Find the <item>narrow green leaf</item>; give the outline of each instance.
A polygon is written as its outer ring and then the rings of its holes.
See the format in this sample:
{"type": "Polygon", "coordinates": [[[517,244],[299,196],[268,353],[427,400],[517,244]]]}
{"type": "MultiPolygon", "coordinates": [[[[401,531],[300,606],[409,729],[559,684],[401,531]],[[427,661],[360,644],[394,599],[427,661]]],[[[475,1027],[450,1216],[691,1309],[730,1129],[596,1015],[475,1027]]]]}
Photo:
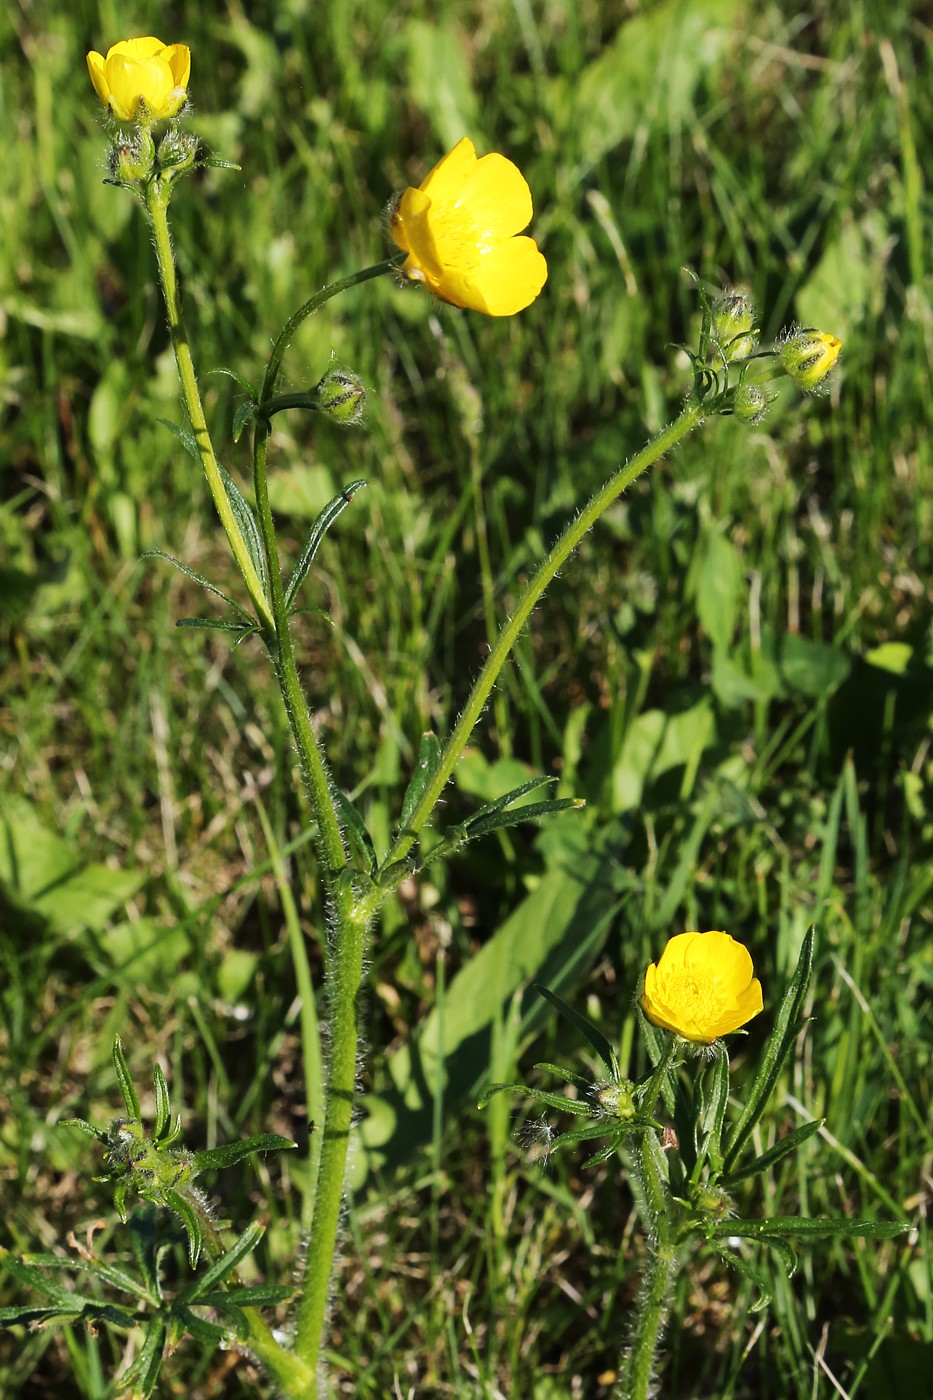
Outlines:
{"type": "Polygon", "coordinates": [[[137,1392],[147,1400],[153,1393],[158,1381],[158,1375],[163,1367],[168,1329],[164,1319],[157,1314],[148,1320],[137,1362],[139,1369],[134,1380],[137,1392]]]}
{"type": "Polygon", "coordinates": [[[192,433],[167,419],[159,417],[155,420],[171,432],[194,460],[200,464],[200,455],[195,438],[192,433]]]}
{"type": "Polygon", "coordinates": [[[602,1164],[614,1157],[622,1141],[627,1134],[625,1129],[617,1129],[609,1143],[581,1163],[581,1169],[602,1164]]]}
{"type": "Polygon", "coordinates": [[[785,1156],[795,1150],[820,1130],[826,1119],[818,1119],[806,1123],[779,1140],[774,1146],[745,1166],[731,1172],[724,1180],[724,1184],[729,1187],[738,1182],[770,1169],[785,1156]]]}
{"type": "Polygon", "coordinates": [[[286,608],[290,607],[310,568],[326,532],[352,500],[355,494],[367,484],[365,480],[360,479],[350,483],[324,507],[313,523],[301,554],[286,588],[285,598],[286,608]]]}
{"type": "Polygon", "coordinates": [[[551,1141],[549,1147],[550,1151],[596,1138],[603,1137],[610,1133],[617,1138],[617,1125],[609,1123],[607,1119],[600,1120],[576,1129],[572,1129],[556,1136],[551,1141]]]}
{"type": "Polygon", "coordinates": [[[73,1127],[78,1129],[99,1142],[104,1143],[108,1140],[107,1133],[94,1127],[85,1120],[78,1118],[73,1118],[65,1120],[60,1120],[55,1126],[60,1128],[67,1127],[73,1127]]]}
{"type": "Polygon", "coordinates": [[[378,861],[373,841],[362,817],[348,797],[340,789],[331,788],[339,816],[354,842],[359,852],[369,862],[369,875],[375,879],[378,869],[378,861]]]}
{"type": "Polygon", "coordinates": [[[514,810],[506,810],[490,813],[484,817],[476,816],[471,818],[465,823],[468,839],[473,840],[491,833],[521,824],[539,820],[562,811],[573,809],[581,809],[586,805],[583,799],[563,798],[528,804],[514,810]]]}
{"type": "Polygon", "coordinates": [[[215,619],[210,619],[195,617],[177,619],[175,626],[181,628],[191,628],[205,630],[217,630],[232,633],[243,634],[256,631],[254,626],[247,626],[241,623],[215,619]]]}
{"type": "Polygon", "coordinates": [[[264,592],[268,595],[268,579],[265,556],[257,523],[251,509],[236,483],[223,467],[218,467],[233,514],[244,538],[249,555],[263,586],[264,592]]]}
{"type": "Polygon", "coordinates": [[[254,1221],[239,1238],[206,1272],[187,1288],[181,1296],[183,1300],[189,1303],[202,1300],[203,1296],[222,1283],[257,1246],[264,1233],[264,1227],[254,1221]]]}
{"type": "Polygon", "coordinates": [[[709,1161],[710,1171],[718,1178],[722,1170],[723,1157],[721,1141],[730,1085],[728,1053],[720,1043],[712,1063],[703,1075],[704,1089],[704,1109],[700,1123],[700,1140],[699,1161],[709,1161]]]}
{"type": "Polygon", "coordinates": [[[27,1259],[17,1259],[3,1248],[0,1252],[0,1259],[6,1272],[16,1279],[22,1284],[48,1299],[59,1309],[78,1313],[85,1305],[94,1306],[94,1300],[72,1290],[68,1289],[48,1278],[39,1268],[34,1266],[27,1259]]]}
{"type": "Polygon", "coordinates": [[[567,1070],[562,1067],[546,1062],[539,1062],[534,1065],[535,1070],[547,1072],[581,1088],[588,1092],[592,1090],[594,1086],[592,1081],[586,1077],[567,1070]]]}
{"type": "Polygon", "coordinates": [[[237,407],[232,424],[232,436],[234,443],[238,443],[244,430],[255,418],[259,404],[252,400],[248,400],[237,407]]]}
{"type": "Polygon", "coordinates": [[[230,1288],[225,1290],[199,1294],[197,1301],[198,1306],[223,1307],[228,1303],[238,1304],[244,1307],[255,1306],[272,1306],[288,1300],[294,1296],[297,1285],[264,1285],[247,1285],[230,1288]]]}
{"type": "Polygon", "coordinates": [[[196,1174],[206,1171],[222,1169],[234,1164],[255,1153],[294,1149],[298,1144],[277,1134],[261,1134],[194,1154],[193,1165],[196,1174]]]}
{"type": "Polygon", "coordinates": [[[143,553],[140,557],[144,559],[151,558],[160,558],[172,564],[187,576],[211,593],[220,598],[242,616],[248,623],[252,624],[253,620],[249,612],[245,609],[226,593],[201,575],[190,568],[174,556],[160,549],[151,549],[143,553]]]}
{"type": "Polygon", "coordinates": [[[755,1239],[805,1239],[835,1237],[859,1237],[875,1239],[892,1238],[910,1229],[910,1221],[873,1221],[861,1219],[817,1219],[795,1216],[776,1216],[759,1219],[728,1219],[717,1223],[712,1227],[710,1238],[733,1237],[755,1239]]]}
{"type": "Polygon", "coordinates": [[[177,1310],[183,1319],[186,1328],[194,1338],[210,1348],[220,1345],[228,1339],[230,1329],[201,1317],[193,1312],[188,1308],[179,1306],[177,1310]]]}
{"type": "Polygon", "coordinates": [[[615,1051],[608,1039],[584,1016],[577,1012],[560,997],[542,984],[534,983],[534,990],[551,1003],[561,1016],[577,1029],[591,1045],[605,1065],[612,1081],[617,1082],[620,1077],[619,1065],[615,1051]]]}
{"type": "Polygon", "coordinates": [[[141,1121],[141,1111],[139,1102],[126,1062],[123,1052],[121,1038],[117,1036],[114,1042],[112,1055],[117,1078],[127,1115],[131,1119],[141,1121]]]}
{"type": "Polygon", "coordinates": [[[0,1328],[21,1325],[40,1327],[59,1319],[63,1323],[70,1322],[80,1314],[80,1308],[76,1308],[69,1314],[59,1307],[24,1306],[0,1307],[0,1328]]]}
{"type": "Polygon", "coordinates": [[[153,1071],[156,1105],[154,1136],[156,1141],[160,1142],[170,1122],[171,1111],[169,1091],[164,1074],[159,1064],[155,1062],[153,1071]]]}
{"type": "Polygon", "coordinates": [[[487,1086],[480,1095],[477,1106],[480,1110],[486,1107],[491,1098],[502,1092],[510,1091],[523,1093],[529,1097],[549,1107],[562,1111],[566,1111],[576,1116],[595,1117],[597,1112],[592,1104],[566,1098],[562,1094],[534,1088],[520,1083],[514,1084],[496,1084],[487,1086]]]}
{"type": "Polygon", "coordinates": [[[792,1279],[796,1273],[799,1261],[797,1253],[786,1240],[772,1236],[766,1239],[766,1243],[772,1252],[778,1256],[788,1279],[792,1279]]]}
{"type": "Polygon", "coordinates": [[[471,817],[467,819],[466,825],[470,826],[479,819],[508,807],[525,795],[543,786],[550,785],[558,781],[557,777],[538,776],[522,784],[490,802],[485,804],[471,817]]]}
{"type": "Polygon", "coordinates": [[[164,1204],[180,1217],[188,1239],[188,1257],[192,1270],[196,1267],[201,1250],[202,1240],[202,1231],[200,1221],[196,1212],[180,1193],[171,1188],[167,1188],[161,1193],[164,1204]]]}
{"type": "MultiPolygon", "coordinates": [[[[249,1337],[250,1331],[248,1320],[242,1310],[231,1302],[217,1303],[218,1308],[227,1314],[231,1320],[238,1339],[245,1340],[249,1337]]],[[[228,1295],[219,1295],[223,1297],[228,1295]]]]}
{"type": "MultiPolygon", "coordinates": [[[[651,1023],[638,1007],[638,1020],[652,1065],[657,1067],[666,1054],[670,1034],[651,1023]]],[[[668,1114],[673,1118],[676,1108],[675,1092],[671,1074],[667,1074],[662,1077],[660,1088],[661,1096],[668,1114]]],[[[650,1080],[651,1075],[638,1087],[643,1089],[650,1080]]]]}
{"type": "MultiPolygon", "coordinates": [[[[27,1267],[60,1272],[66,1272],[70,1275],[77,1271],[87,1272],[107,1283],[142,1300],[149,1301],[152,1296],[134,1278],[113,1266],[96,1259],[87,1259],[70,1255],[65,1256],[48,1253],[30,1253],[22,1258],[22,1263],[27,1267]]],[[[67,1296],[73,1299],[76,1295],[69,1291],[67,1296]]]]}
{"type": "Polygon", "coordinates": [[[751,1305],[751,1311],[756,1312],[761,1310],[772,1302],[772,1291],[764,1275],[737,1252],[720,1246],[716,1246],[716,1253],[732,1268],[742,1275],[757,1291],[760,1297],[751,1305]]]}
{"type": "Polygon", "coordinates": [[[802,1012],[812,971],[814,930],[811,926],[804,938],[795,971],[780,1006],[771,1035],[763,1048],[760,1066],[749,1091],[744,1108],[729,1137],[724,1157],[724,1168],[728,1173],[760,1118],[776,1082],[784,1061],[791,1049],[804,1023],[802,1012]]]}
{"type": "Polygon", "coordinates": [[[226,376],[234,381],[253,399],[258,399],[258,391],[247,378],[229,367],[221,366],[209,370],[208,373],[226,376]]]}
{"type": "Polygon", "coordinates": [[[435,773],[440,758],[440,743],[436,735],[430,730],[421,735],[417,760],[408,786],[404,795],[400,818],[400,831],[405,832],[417,805],[435,773]]]}

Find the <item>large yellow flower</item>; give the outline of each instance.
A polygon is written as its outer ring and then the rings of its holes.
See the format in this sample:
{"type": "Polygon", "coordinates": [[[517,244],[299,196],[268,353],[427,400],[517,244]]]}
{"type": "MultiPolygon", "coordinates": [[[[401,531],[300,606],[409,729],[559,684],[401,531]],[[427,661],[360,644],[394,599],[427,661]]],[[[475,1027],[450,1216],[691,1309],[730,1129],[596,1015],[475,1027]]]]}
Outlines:
{"type": "Polygon", "coordinates": [[[648,966],[641,1005],[647,1018],[654,1024],[672,1031],[684,1039],[698,1044],[707,1044],[739,1028],[763,1009],[761,984],[753,975],[752,959],[746,948],[721,931],[688,932],[672,937],[668,942],[658,963],[648,966]]]}
{"type": "Polygon", "coordinates": [[[464,137],[430,172],[419,188],[405,189],[391,218],[391,235],[397,245],[408,254],[402,270],[409,278],[423,282],[436,297],[457,306],[477,310],[492,316],[508,316],[525,308],[536,298],[547,278],[547,264],[532,238],[519,235],[532,219],[533,207],[529,187],[516,165],[496,152],[478,159],[471,139],[464,137]]]}
{"type": "Polygon", "coordinates": [[[99,96],[121,121],[137,121],[143,124],[175,116],[186,100],[190,68],[190,49],[184,44],[164,45],[161,40],[151,36],[120,41],[108,50],[106,58],[94,51],[87,53],[87,63],[91,80],[99,96]]]}

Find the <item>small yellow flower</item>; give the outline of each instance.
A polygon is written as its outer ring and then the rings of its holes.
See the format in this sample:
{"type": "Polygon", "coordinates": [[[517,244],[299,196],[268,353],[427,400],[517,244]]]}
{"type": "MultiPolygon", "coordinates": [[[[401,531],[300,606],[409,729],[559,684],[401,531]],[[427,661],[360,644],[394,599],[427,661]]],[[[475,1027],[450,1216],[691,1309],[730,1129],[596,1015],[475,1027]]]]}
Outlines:
{"type": "Polygon", "coordinates": [[[800,389],[806,392],[820,392],[825,386],[825,381],[838,362],[843,342],[835,336],[812,328],[807,328],[791,333],[779,347],[779,356],[784,368],[800,389]]]}
{"type": "Polygon", "coordinates": [[[99,96],[110,108],[118,119],[143,124],[175,116],[186,100],[190,69],[190,49],[184,44],[164,45],[161,40],[151,36],[120,41],[108,50],[106,58],[94,51],[87,53],[87,64],[92,83],[99,96]]]}
{"type": "Polygon", "coordinates": [[[509,316],[525,308],[536,298],[547,278],[547,264],[532,238],[519,235],[532,219],[533,207],[529,188],[519,169],[505,157],[493,152],[478,159],[471,139],[464,137],[431,171],[418,189],[408,187],[401,197],[391,219],[391,235],[396,244],[409,255],[401,270],[411,279],[423,282],[436,297],[449,303],[493,316],[509,316]]]}
{"type": "Polygon", "coordinates": [[[763,1009],[761,985],[753,975],[752,959],[746,948],[721,931],[688,932],[672,937],[668,942],[658,963],[648,966],[641,1005],[646,1016],[653,1024],[672,1031],[684,1039],[699,1044],[709,1044],[721,1036],[735,1031],[763,1009]]]}

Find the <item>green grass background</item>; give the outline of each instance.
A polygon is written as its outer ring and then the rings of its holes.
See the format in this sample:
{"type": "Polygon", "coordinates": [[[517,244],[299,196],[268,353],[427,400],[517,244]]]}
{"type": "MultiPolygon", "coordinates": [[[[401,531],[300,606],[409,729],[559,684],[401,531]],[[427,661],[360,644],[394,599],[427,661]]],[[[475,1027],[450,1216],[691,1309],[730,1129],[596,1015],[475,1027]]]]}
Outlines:
{"type": "MultiPolygon", "coordinates": [[[[14,1250],[59,1249],[111,1215],[92,1143],[54,1125],[75,1113],[106,1123],[119,1105],[109,1052],[118,1031],[141,1085],[161,1058],[195,1147],[262,1130],[308,1138],[290,929],[301,928],[319,979],[322,914],[290,744],[270,672],[254,642],[233,651],[221,634],[174,630],[178,617],[214,614],[212,600],[143,550],[163,547],[229,589],[237,584],[202,480],[160,418],[184,421],[147,231],[131,196],[103,184],[106,136],[83,53],[139,32],[193,48],[191,129],[241,170],[205,172],[179,189],[172,214],[193,348],[222,460],[245,483],[246,453],[229,436],[240,393],[218,365],[257,378],[279,326],[319,285],[383,257],[385,204],[463,134],[518,161],[530,183],[550,281],[534,307],[505,323],[447,309],[385,279],[350,292],[304,326],[285,362],[289,385],[313,384],[335,351],[372,389],[365,430],[279,417],[270,455],[284,553],[295,555],[318,508],[349,478],[370,481],[330,534],[307,584],[298,634],[304,681],[336,775],[385,845],[422,730],[447,728],[521,579],[585,496],[679,407],[698,307],[683,267],[754,294],[766,339],[796,318],[844,338],[844,374],[828,399],[783,394],[761,427],[712,422],[610,511],[540,606],[439,815],[442,826],[532,773],[554,774],[587,811],[483,843],[399,894],[371,943],[363,1111],[331,1330],[333,1393],[346,1396],[608,1396],[644,1247],[618,1163],[581,1171],[581,1153],[540,1164],[534,1114],[504,1098],[477,1114],[476,1087],[552,1059],[583,1070],[588,1054],[527,988],[540,977],[602,1024],[632,1074],[643,1070],[632,997],[646,961],[683,928],[725,928],[750,946],[767,1010],[732,1049],[738,1087],[754,1062],[807,925],[819,930],[811,1025],[760,1129],[763,1143],[816,1113],[827,1131],[738,1202],[739,1211],[912,1217],[918,1231],[899,1240],[816,1245],[790,1283],[763,1257],[776,1297],[761,1315],[746,1282],[699,1255],[681,1279],[670,1323],[663,1394],[673,1397],[925,1396],[933,1359],[933,1290],[924,1221],[930,1190],[933,778],[930,158],[933,136],[930,8],[900,0],[790,5],[721,0],[483,0],[101,5],[21,0],[0,15],[0,728],[0,1242],[14,1250]]],[[[0,1336],[0,1394],[108,1396],[125,1339],[77,1331],[0,1336]]],[[[218,1177],[215,1200],[234,1225],[260,1215],[271,1227],[256,1262],[267,1278],[287,1280],[302,1221],[304,1172],[298,1154],[218,1177]]],[[[268,1390],[247,1359],[185,1344],[165,1364],[163,1395],[259,1397],[268,1390]]],[[[103,1223],[93,1248],[119,1258],[126,1231],[103,1223]]],[[[0,1305],[20,1300],[0,1265],[0,1305]]]]}

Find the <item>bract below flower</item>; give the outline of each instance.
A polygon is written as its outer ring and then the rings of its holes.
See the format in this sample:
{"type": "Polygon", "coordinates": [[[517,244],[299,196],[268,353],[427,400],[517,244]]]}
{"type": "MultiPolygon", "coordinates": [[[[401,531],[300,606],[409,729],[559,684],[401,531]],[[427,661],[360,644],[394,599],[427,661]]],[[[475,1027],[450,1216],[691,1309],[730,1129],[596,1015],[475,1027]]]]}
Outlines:
{"type": "Polygon", "coordinates": [[[647,969],[641,1006],[646,1016],[653,1024],[672,1031],[684,1039],[699,1044],[709,1044],[721,1036],[735,1031],[763,1009],[761,984],[753,975],[752,959],[746,948],[721,931],[687,932],[670,938],[657,964],[652,963],[647,969]]]}
{"type": "Polygon", "coordinates": [[[91,80],[99,96],[121,121],[136,121],[143,125],[175,116],[185,102],[190,74],[190,49],[184,44],[165,45],[157,38],[150,36],[120,41],[108,50],[106,58],[93,50],[86,55],[91,80]]]}
{"type": "Polygon", "coordinates": [[[448,303],[494,316],[509,316],[525,308],[537,297],[547,278],[547,264],[532,238],[519,235],[532,219],[533,207],[528,184],[514,163],[496,152],[477,158],[473,142],[465,136],[430,172],[419,188],[408,187],[401,197],[391,219],[391,237],[408,256],[402,270],[407,277],[424,283],[435,296],[448,303]]]}

